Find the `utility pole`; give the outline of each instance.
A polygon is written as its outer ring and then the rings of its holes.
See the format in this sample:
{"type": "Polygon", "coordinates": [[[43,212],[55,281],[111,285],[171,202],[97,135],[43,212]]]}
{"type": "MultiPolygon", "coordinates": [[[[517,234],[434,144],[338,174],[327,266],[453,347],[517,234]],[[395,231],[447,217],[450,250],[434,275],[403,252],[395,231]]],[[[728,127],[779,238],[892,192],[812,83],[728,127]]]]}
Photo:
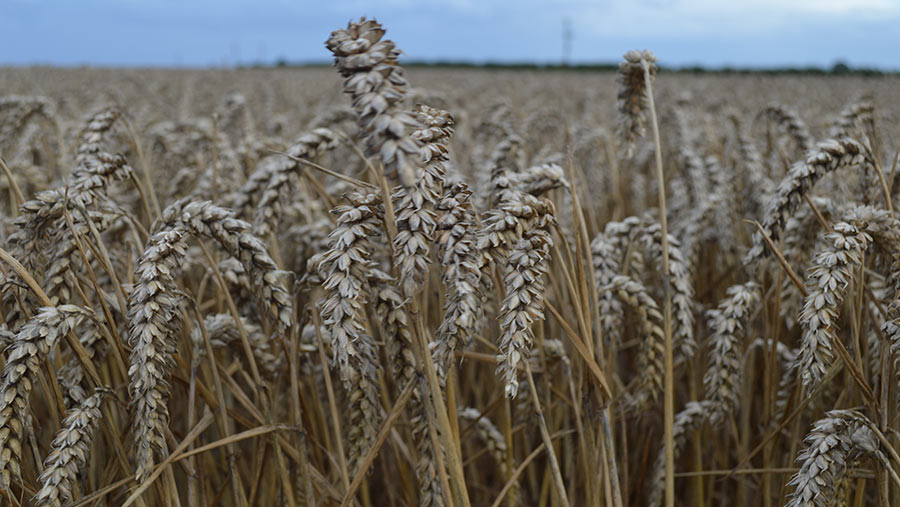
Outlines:
{"type": "Polygon", "coordinates": [[[568,17],[563,19],[563,26],[562,35],[563,39],[562,44],[562,66],[569,66],[571,62],[571,57],[573,36],[573,32],[571,20],[568,17]]]}

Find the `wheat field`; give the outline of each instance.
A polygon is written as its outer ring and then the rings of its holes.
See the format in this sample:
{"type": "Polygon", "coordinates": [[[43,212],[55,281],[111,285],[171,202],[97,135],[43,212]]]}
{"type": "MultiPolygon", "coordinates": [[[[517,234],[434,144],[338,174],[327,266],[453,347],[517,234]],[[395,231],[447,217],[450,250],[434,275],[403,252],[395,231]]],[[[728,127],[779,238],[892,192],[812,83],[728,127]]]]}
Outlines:
{"type": "Polygon", "coordinates": [[[0,367],[0,505],[616,506],[645,505],[877,506],[900,504],[900,225],[892,201],[900,192],[900,81],[895,77],[667,73],[649,50],[627,52],[617,72],[403,68],[399,49],[417,41],[392,41],[378,22],[362,19],[322,33],[334,67],[217,70],[8,68],[0,71],[0,367]]]}

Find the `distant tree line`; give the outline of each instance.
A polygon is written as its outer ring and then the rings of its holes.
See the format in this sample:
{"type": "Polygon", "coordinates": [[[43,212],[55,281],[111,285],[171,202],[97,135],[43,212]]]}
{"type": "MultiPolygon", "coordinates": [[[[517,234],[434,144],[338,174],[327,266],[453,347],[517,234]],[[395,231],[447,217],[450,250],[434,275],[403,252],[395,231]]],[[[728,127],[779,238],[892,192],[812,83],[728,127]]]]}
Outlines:
{"type": "MultiPolygon", "coordinates": [[[[843,61],[838,61],[829,67],[812,66],[792,67],[735,67],[731,66],[709,67],[699,65],[677,66],[659,66],[662,71],[679,73],[696,74],[753,74],[776,75],[841,75],[872,76],[897,75],[900,71],[894,70],[884,70],[872,67],[854,67],[843,61]]],[[[457,60],[437,60],[433,61],[414,60],[402,62],[405,68],[428,68],[516,70],[565,71],[603,72],[614,72],[619,66],[615,63],[603,62],[566,64],[556,63],[516,62],[505,62],[497,61],[477,62],[457,60]]],[[[285,59],[279,59],[274,64],[258,63],[243,65],[243,67],[270,67],[287,68],[310,67],[331,67],[331,62],[291,62],[285,59]]]]}

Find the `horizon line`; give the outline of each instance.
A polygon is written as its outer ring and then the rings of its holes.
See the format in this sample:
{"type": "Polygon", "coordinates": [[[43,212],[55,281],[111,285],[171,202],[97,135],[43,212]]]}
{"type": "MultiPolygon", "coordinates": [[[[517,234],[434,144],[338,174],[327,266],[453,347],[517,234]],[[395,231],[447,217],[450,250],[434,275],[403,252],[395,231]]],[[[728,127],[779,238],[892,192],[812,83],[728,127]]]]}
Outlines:
{"type": "MultiPolygon", "coordinates": [[[[658,65],[660,71],[680,73],[707,73],[720,74],[739,73],[782,74],[865,75],[900,75],[900,69],[865,65],[858,66],[841,59],[837,59],[830,65],[807,64],[757,65],[740,65],[726,64],[710,65],[698,63],[690,63],[678,65],[658,65]]],[[[274,69],[322,68],[334,66],[331,60],[290,60],[286,58],[277,58],[271,61],[250,61],[201,64],[139,64],[67,63],[63,64],[42,62],[24,63],[0,63],[0,68],[43,68],[76,69],[90,68],[103,69],[212,70],[274,69]]],[[[600,72],[615,71],[618,67],[618,61],[582,61],[574,62],[519,60],[467,60],[434,58],[401,61],[402,66],[410,68],[445,68],[495,70],[515,70],[596,71],[600,72]]]]}

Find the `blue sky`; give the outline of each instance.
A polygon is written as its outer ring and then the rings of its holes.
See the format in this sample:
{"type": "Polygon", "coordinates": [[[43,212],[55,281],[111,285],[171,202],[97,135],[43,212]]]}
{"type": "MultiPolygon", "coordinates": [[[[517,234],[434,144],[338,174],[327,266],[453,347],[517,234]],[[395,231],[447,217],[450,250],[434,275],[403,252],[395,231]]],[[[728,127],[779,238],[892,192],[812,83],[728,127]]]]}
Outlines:
{"type": "Polygon", "coordinates": [[[563,21],[569,19],[573,32],[572,61],[617,61],[628,48],[652,48],[663,64],[676,65],[738,66],[829,65],[840,59],[854,65],[900,70],[900,0],[637,0],[633,1],[589,0],[538,1],[534,0],[328,0],[322,1],[252,0],[0,0],[0,64],[209,66],[282,58],[292,61],[325,61],[330,58],[323,44],[329,33],[361,15],[378,18],[409,58],[429,60],[516,61],[558,62],[562,57],[563,21]]]}

